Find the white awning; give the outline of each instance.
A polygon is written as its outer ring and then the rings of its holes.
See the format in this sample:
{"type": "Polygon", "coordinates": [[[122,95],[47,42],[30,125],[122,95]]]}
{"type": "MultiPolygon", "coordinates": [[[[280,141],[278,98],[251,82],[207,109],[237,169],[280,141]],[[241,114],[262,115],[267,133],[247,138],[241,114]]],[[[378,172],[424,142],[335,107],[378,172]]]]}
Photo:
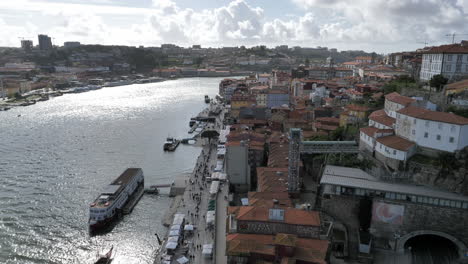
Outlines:
{"type": "Polygon", "coordinates": [[[177,248],[178,244],[174,242],[169,242],[167,243],[165,248],[167,249],[171,249],[173,250],[177,248]]]}
{"type": "Polygon", "coordinates": [[[177,262],[181,264],[184,264],[189,262],[189,259],[184,256],[180,257],[182,258],[177,259],[177,262]]]}

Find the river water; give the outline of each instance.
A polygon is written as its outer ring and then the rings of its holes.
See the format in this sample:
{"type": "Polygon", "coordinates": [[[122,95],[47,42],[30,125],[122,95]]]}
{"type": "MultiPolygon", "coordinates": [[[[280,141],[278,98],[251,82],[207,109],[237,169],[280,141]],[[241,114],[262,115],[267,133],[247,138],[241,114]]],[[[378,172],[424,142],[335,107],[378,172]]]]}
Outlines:
{"type": "Polygon", "coordinates": [[[204,95],[214,96],[218,91],[219,78],[189,78],[150,84],[139,84],[109,88],[78,94],[69,94],[30,106],[18,108],[5,112],[0,112],[0,263],[93,263],[98,251],[107,251],[113,244],[116,255],[114,263],[151,263],[158,246],[154,233],[164,234],[165,230],[161,223],[165,211],[170,205],[171,200],[167,197],[168,189],[158,196],[145,195],[130,215],[125,216],[110,233],[99,236],[89,237],[87,226],[89,204],[97,197],[101,190],[128,167],[141,167],[145,175],[145,184],[170,183],[175,176],[191,172],[200,151],[200,147],[181,145],[174,153],[163,153],[162,145],[168,135],[182,138],[187,136],[189,119],[205,108],[204,95]]]}

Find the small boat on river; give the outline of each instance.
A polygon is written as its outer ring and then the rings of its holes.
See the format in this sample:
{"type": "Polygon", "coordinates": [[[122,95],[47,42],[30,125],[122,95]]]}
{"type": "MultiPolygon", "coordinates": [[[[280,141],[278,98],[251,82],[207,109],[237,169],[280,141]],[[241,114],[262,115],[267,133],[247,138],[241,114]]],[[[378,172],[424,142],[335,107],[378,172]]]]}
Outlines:
{"type": "Polygon", "coordinates": [[[166,141],[163,146],[164,151],[173,151],[177,148],[180,143],[180,140],[178,140],[172,137],[168,137],[166,140],[166,141]]]}

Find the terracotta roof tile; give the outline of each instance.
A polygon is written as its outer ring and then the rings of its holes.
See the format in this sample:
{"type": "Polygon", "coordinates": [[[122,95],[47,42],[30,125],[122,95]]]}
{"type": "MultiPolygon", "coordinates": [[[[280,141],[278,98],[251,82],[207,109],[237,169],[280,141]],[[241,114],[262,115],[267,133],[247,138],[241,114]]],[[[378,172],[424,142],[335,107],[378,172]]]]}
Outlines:
{"type": "Polygon", "coordinates": [[[388,94],[385,96],[386,100],[388,100],[397,103],[401,105],[407,106],[417,100],[404,96],[401,96],[399,93],[395,92],[388,94]]]}
{"type": "Polygon", "coordinates": [[[377,138],[376,141],[384,145],[393,149],[395,149],[403,151],[407,151],[416,144],[412,142],[400,137],[393,135],[392,136],[388,136],[377,138]]]}
{"type": "Polygon", "coordinates": [[[446,85],[446,90],[459,89],[468,89],[468,79],[467,79],[460,81],[456,82],[446,85]]]}
{"type": "Polygon", "coordinates": [[[458,43],[458,44],[443,45],[431,48],[426,51],[423,51],[423,53],[468,53],[468,45],[464,46],[458,43]]]}
{"type": "Polygon", "coordinates": [[[352,104],[350,104],[345,106],[346,109],[352,111],[358,111],[363,112],[368,111],[371,109],[365,106],[358,105],[352,104]]]}
{"type": "Polygon", "coordinates": [[[376,138],[376,133],[382,133],[393,134],[394,132],[394,130],[392,129],[379,129],[375,127],[363,127],[365,128],[360,128],[360,131],[371,137],[376,138]]]}
{"type": "Polygon", "coordinates": [[[288,240],[286,244],[293,244],[290,242],[294,242],[294,255],[285,259],[287,264],[291,263],[295,263],[295,260],[304,261],[308,263],[326,264],[326,258],[329,246],[329,242],[325,240],[302,238],[298,238],[292,235],[286,234],[269,235],[251,234],[241,234],[237,233],[235,234],[227,234],[226,240],[227,244],[227,255],[232,256],[240,255],[247,256],[253,253],[260,253],[265,255],[274,256],[275,254],[275,246],[277,240],[281,241],[288,240]]]}
{"type": "Polygon", "coordinates": [[[421,119],[446,123],[461,125],[468,125],[468,118],[456,115],[452,113],[433,111],[418,107],[413,106],[409,106],[398,111],[398,113],[421,119]]]}
{"type": "Polygon", "coordinates": [[[395,118],[393,118],[387,115],[385,111],[383,109],[372,112],[369,116],[369,119],[386,126],[391,127],[393,126],[395,122],[395,118]]]}
{"type": "MultiPolygon", "coordinates": [[[[316,226],[320,226],[320,220],[319,213],[315,211],[309,211],[292,208],[285,208],[284,211],[284,219],[283,223],[288,224],[295,225],[316,226]]],[[[269,208],[265,207],[245,206],[241,206],[236,216],[237,220],[253,221],[266,222],[278,222],[275,220],[269,220],[269,208]]]]}

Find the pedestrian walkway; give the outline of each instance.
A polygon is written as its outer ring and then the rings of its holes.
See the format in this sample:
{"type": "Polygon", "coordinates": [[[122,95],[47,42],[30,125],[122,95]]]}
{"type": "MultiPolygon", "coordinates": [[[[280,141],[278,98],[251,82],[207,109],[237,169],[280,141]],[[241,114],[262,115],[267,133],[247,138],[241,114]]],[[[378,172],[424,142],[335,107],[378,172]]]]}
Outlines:
{"type": "MultiPolygon", "coordinates": [[[[190,263],[201,264],[226,263],[226,261],[218,262],[213,259],[202,256],[203,244],[213,244],[213,251],[216,252],[215,238],[216,228],[219,224],[213,224],[208,225],[206,219],[210,199],[216,199],[216,206],[218,207],[225,213],[227,201],[223,200],[228,191],[226,186],[221,187],[222,193],[217,195],[224,201],[219,201],[215,195],[211,197],[209,191],[210,184],[205,180],[211,176],[212,170],[216,166],[217,158],[217,142],[213,141],[204,146],[195,166],[193,173],[186,179],[186,187],[184,193],[180,197],[180,201],[178,206],[175,211],[185,215],[185,224],[193,225],[194,229],[192,233],[187,235],[177,248],[171,263],[178,263],[175,261],[183,256],[188,258],[190,263]]],[[[155,263],[160,263],[160,256],[157,256],[155,263]]],[[[215,223],[218,223],[218,220],[220,216],[216,215],[216,219],[215,223]]],[[[220,118],[215,121],[223,123],[220,118]]],[[[222,231],[223,237],[226,231],[222,231]]],[[[221,254],[215,254],[224,256],[224,252],[221,254]]],[[[225,247],[225,238],[224,240],[224,249],[225,247]]]]}

